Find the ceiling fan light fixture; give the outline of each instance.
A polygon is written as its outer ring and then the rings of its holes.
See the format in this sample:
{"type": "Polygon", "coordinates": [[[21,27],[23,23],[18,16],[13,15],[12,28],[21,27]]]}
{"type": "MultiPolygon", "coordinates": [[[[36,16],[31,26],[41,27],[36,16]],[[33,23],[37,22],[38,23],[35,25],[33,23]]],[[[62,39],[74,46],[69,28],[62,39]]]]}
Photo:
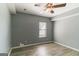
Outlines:
{"type": "MultiPolygon", "coordinates": [[[[51,14],[54,13],[53,9],[56,8],[65,7],[66,5],[66,3],[57,4],[51,3],[47,3],[45,6],[44,11],[49,11],[51,14]]],[[[42,5],[38,3],[39,4],[34,4],[34,6],[40,7],[42,5]]]]}
{"type": "Polygon", "coordinates": [[[51,9],[50,13],[54,13],[53,9],[52,11],[51,9]]]}

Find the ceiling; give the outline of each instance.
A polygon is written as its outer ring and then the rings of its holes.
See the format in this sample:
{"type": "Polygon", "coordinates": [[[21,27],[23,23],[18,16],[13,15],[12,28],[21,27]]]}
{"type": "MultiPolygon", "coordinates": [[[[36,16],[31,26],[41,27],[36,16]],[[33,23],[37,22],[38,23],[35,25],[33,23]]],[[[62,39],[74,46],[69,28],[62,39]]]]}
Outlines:
{"type": "Polygon", "coordinates": [[[54,12],[52,15],[50,12],[44,11],[44,7],[46,3],[40,3],[41,5],[41,7],[37,7],[33,5],[35,5],[35,3],[9,3],[8,5],[9,9],[12,14],[16,14],[16,12],[20,12],[30,14],[42,16],[47,17],[52,17],[63,13],[73,9],[79,7],[79,4],[77,3],[66,3],[68,4],[64,7],[54,9],[53,8],[54,12]],[[25,9],[27,10],[24,10],[25,9]]]}

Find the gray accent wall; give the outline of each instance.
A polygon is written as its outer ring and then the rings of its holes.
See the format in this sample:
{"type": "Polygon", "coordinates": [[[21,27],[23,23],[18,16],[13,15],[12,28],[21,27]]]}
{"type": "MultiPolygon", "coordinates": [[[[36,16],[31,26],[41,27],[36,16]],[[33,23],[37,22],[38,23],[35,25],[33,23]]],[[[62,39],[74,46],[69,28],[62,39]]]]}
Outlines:
{"type": "Polygon", "coordinates": [[[53,32],[52,34],[53,30],[54,22],[51,22],[49,18],[37,16],[23,13],[18,13],[14,15],[11,15],[11,24],[12,22],[11,28],[12,26],[11,31],[12,29],[11,34],[12,32],[11,38],[12,36],[11,41],[12,47],[19,46],[20,44],[20,42],[26,45],[26,44],[30,44],[44,42],[53,41],[53,32]],[[47,24],[47,37],[43,38],[39,38],[39,22],[46,22],[47,24]]]}
{"type": "Polygon", "coordinates": [[[56,20],[56,18],[56,17],[52,19],[53,21],[55,19],[56,21],[55,22],[54,25],[55,25],[54,28],[55,42],[56,42],[69,46],[73,48],[79,49],[79,14],[75,15],[74,14],[79,13],[79,8],[75,9],[72,11],[67,12],[63,14],[64,16],[62,17],[62,16],[63,15],[59,15],[64,19],[62,19],[62,21],[60,17],[58,15],[57,18],[59,17],[59,19],[60,20],[58,20],[56,20]],[[75,16],[69,17],[67,19],[65,16],[68,16],[66,15],[71,16],[69,15],[73,15],[75,16]],[[63,18],[63,17],[65,17],[65,18],[63,18]],[[76,11],[76,12],[75,13],[75,11],[76,11]]]}

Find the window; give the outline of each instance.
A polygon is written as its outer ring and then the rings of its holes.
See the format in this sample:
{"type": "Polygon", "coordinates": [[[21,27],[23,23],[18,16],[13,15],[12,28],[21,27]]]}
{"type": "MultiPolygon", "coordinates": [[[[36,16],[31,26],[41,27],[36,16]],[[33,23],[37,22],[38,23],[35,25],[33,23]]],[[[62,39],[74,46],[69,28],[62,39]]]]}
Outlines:
{"type": "Polygon", "coordinates": [[[45,22],[39,22],[39,38],[46,37],[47,35],[47,23],[45,22]]]}

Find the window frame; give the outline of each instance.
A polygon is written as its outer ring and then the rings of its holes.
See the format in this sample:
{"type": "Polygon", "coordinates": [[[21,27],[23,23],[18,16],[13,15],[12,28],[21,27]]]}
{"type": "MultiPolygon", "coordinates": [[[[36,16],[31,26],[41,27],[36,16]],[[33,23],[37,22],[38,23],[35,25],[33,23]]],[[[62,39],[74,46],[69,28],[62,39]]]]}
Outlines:
{"type": "Polygon", "coordinates": [[[47,36],[47,22],[39,22],[39,38],[46,38],[47,36]],[[46,31],[44,32],[42,33],[44,34],[40,34],[40,31],[46,31]],[[43,28],[42,26],[43,24],[43,28]]]}

